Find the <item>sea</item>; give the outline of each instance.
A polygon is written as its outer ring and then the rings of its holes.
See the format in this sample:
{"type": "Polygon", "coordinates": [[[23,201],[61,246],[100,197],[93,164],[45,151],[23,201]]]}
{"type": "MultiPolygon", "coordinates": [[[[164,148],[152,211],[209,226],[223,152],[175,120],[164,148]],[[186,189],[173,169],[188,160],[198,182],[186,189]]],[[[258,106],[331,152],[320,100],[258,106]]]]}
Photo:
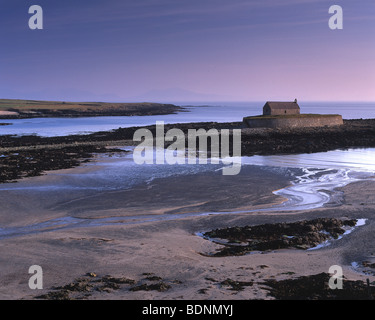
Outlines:
{"type": "MultiPolygon", "coordinates": [[[[0,123],[11,123],[11,125],[4,126],[0,126],[0,135],[36,135],[46,137],[61,136],[75,134],[88,134],[99,131],[107,131],[127,127],[152,125],[159,121],[166,123],[215,122],[241,122],[244,117],[262,114],[262,110],[264,102],[219,102],[206,103],[202,102],[188,103],[174,103],[185,108],[184,112],[179,112],[175,114],[165,115],[143,116],[120,116],[76,118],[44,118],[5,120],[0,120],[0,123]]],[[[375,102],[300,102],[301,112],[306,113],[329,114],[338,114],[342,115],[344,119],[361,119],[375,118],[375,102]]]]}

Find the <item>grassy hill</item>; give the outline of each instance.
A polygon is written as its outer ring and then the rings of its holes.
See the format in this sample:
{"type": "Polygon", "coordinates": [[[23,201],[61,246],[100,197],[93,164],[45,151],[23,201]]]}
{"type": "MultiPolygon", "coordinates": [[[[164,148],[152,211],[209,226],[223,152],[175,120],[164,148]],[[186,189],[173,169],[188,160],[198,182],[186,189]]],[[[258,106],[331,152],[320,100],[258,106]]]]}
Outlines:
{"type": "Polygon", "coordinates": [[[139,103],[122,103],[88,102],[76,102],[54,101],[22,100],[4,99],[0,99],[0,118],[18,118],[41,117],[59,117],[102,116],[121,116],[144,115],[171,114],[183,109],[172,104],[149,103],[147,102],[139,103]]]}

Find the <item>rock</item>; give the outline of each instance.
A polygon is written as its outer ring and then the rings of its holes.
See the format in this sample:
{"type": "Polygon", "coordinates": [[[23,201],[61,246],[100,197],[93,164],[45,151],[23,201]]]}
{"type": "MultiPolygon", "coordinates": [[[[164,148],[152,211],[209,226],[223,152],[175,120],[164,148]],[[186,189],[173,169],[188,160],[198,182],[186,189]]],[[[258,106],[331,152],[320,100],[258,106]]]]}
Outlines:
{"type": "Polygon", "coordinates": [[[289,223],[282,223],[268,224],[253,226],[236,227],[220,229],[204,233],[204,237],[213,238],[213,233],[216,238],[226,240],[226,244],[220,243],[222,246],[219,250],[211,255],[216,256],[243,255],[252,251],[262,251],[291,248],[306,249],[314,247],[323,242],[330,239],[336,239],[344,233],[343,225],[355,225],[357,220],[342,220],[331,218],[319,218],[312,220],[306,220],[289,223]],[[247,242],[247,244],[239,246],[238,242],[247,242]]]}
{"type": "Polygon", "coordinates": [[[97,275],[95,273],[92,272],[85,274],[90,277],[96,277],[97,275]]]}

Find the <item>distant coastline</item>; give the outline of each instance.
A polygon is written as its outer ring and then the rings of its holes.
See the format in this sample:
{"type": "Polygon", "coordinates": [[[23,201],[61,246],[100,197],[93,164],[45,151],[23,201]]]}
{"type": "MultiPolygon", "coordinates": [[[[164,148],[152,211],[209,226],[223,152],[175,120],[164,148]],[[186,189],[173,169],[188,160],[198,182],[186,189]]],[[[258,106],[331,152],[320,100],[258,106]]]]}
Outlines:
{"type": "Polygon", "coordinates": [[[184,110],[184,108],[173,104],[152,103],[148,102],[134,103],[84,102],[47,101],[31,100],[0,99],[0,119],[19,119],[30,118],[53,117],[86,117],[109,116],[139,116],[172,114],[184,110]]]}

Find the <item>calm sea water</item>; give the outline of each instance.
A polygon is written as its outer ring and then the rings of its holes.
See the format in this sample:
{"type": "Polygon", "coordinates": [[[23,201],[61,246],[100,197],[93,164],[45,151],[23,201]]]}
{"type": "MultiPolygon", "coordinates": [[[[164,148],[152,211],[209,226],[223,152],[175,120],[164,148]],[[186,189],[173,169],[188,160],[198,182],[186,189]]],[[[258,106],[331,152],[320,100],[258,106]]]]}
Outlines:
{"type": "MultiPolygon", "coordinates": [[[[72,134],[87,134],[99,131],[107,131],[123,127],[153,125],[157,121],[162,121],[170,123],[207,122],[207,121],[224,122],[233,122],[242,121],[242,117],[257,115],[261,114],[264,102],[234,102],[226,103],[196,103],[187,105],[186,103],[174,103],[186,107],[188,112],[180,112],[176,114],[169,115],[149,116],[117,117],[63,118],[38,118],[32,119],[0,120],[0,123],[12,123],[12,125],[6,126],[0,126],[0,135],[10,134],[15,135],[24,135],[35,134],[41,136],[60,136],[72,134]]],[[[306,113],[335,114],[341,114],[344,119],[375,118],[375,102],[369,103],[357,102],[306,102],[300,104],[301,112],[306,113]]]]}
{"type": "MultiPolygon", "coordinates": [[[[138,224],[154,221],[164,221],[211,215],[226,215],[240,213],[287,211],[312,209],[321,207],[330,201],[340,203],[342,195],[336,188],[345,186],[353,182],[372,179],[375,169],[374,159],[375,155],[375,148],[367,149],[353,149],[345,151],[336,150],[324,153],[292,155],[242,157],[243,166],[256,166],[261,170],[271,171],[276,174],[289,177],[294,182],[285,188],[277,190],[273,193],[289,199],[281,204],[259,209],[240,211],[228,211],[190,212],[177,214],[169,213],[151,215],[147,211],[137,215],[96,218],[79,218],[71,216],[66,216],[29,225],[11,226],[0,226],[0,239],[25,235],[71,228],[86,228],[95,226],[129,224],[138,224]]],[[[49,173],[50,178],[42,183],[33,183],[33,178],[23,180],[14,184],[0,184],[0,192],[14,193],[20,195],[26,192],[37,197],[55,194],[65,190],[74,191],[73,198],[68,198],[70,203],[81,200],[80,190],[85,190],[85,196],[94,196],[103,192],[126,189],[138,184],[149,183],[154,179],[219,170],[221,165],[160,165],[156,164],[138,165],[133,162],[131,154],[126,154],[114,159],[84,164],[97,169],[83,173],[68,170],[49,173]]],[[[64,201],[60,204],[64,206],[64,201]]]]}

